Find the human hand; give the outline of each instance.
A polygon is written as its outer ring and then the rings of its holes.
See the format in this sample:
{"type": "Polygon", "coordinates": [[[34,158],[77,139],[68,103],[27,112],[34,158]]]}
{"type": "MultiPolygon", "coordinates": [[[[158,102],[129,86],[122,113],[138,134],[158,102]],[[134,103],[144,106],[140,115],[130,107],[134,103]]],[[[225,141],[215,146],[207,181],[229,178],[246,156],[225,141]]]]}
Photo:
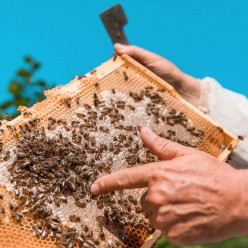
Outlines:
{"type": "Polygon", "coordinates": [[[200,85],[199,81],[195,78],[181,71],[178,67],[168,60],[156,54],[139,47],[119,44],[115,44],[114,47],[118,55],[127,54],[136,60],[156,74],[170,84],[187,100],[196,106],[199,104],[200,92],[200,85]]]}
{"type": "Polygon", "coordinates": [[[161,230],[163,235],[165,236],[172,242],[179,245],[187,245],[214,242],[219,241],[234,236],[244,235],[248,233],[247,206],[247,186],[243,183],[247,181],[247,177],[243,171],[234,169],[227,164],[216,159],[208,154],[195,149],[186,147],[168,140],[161,138],[154,134],[149,128],[143,128],[141,132],[142,139],[147,147],[156,155],[164,161],[139,166],[121,170],[98,179],[94,183],[91,187],[92,193],[96,195],[107,193],[117,190],[136,188],[148,187],[148,192],[141,197],[141,204],[144,211],[148,214],[151,225],[155,228],[161,230]]]}

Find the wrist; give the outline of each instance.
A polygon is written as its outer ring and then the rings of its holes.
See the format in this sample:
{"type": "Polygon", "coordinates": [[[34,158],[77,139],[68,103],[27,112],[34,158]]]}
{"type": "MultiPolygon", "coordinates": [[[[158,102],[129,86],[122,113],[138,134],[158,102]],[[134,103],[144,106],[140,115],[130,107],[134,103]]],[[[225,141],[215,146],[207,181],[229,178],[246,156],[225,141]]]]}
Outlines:
{"type": "Polygon", "coordinates": [[[237,193],[237,198],[235,198],[237,206],[237,207],[233,209],[232,215],[234,232],[235,235],[240,236],[248,235],[248,179],[247,181],[248,175],[248,170],[236,170],[235,175],[236,173],[236,187],[238,192],[237,193]]]}
{"type": "Polygon", "coordinates": [[[195,78],[185,73],[183,73],[182,72],[180,82],[181,80],[181,86],[179,92],[185,99],[195,106],[199,106],[198,105],[200,101],[201,89],[200,82],[195,78]]]}

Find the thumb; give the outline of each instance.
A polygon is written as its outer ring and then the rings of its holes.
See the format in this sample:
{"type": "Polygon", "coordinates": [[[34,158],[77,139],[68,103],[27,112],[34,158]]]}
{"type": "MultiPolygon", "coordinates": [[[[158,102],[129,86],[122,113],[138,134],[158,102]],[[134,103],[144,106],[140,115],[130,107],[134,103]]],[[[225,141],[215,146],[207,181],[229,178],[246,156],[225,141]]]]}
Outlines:
{"type": "Polygon", "coordinates": [[[137,61],[146,66],[147,65],[153,61],[161,59],[161,57],[160,56],[156,54],[139,47],[131,45],[124,45],[117,43],[114,46],[114,47],[118,55],[126,54],[128,55],[137,61]]]}
{"type": "Polygon", "coordinates": [[[141,137],[143,141],[149,150],[155,155],[164,160],[169,160],[185,155],[192,153],[192,151],[196,151],[191,148],[190,148],[171,141],[167,139],[157,136],[150,128],[144,127],[141,131],[141,137]]]}

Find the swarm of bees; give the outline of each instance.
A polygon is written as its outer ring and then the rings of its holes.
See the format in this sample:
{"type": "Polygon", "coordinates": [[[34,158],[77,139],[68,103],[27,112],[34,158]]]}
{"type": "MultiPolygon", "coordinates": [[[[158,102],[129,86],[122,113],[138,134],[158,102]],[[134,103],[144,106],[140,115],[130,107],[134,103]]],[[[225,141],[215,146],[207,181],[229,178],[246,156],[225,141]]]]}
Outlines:
{"type": "MultiPolygon", "coordinates": [[[[9,205],[12,220],[20,223],[26,215],[31,215],[37,222],[33,234],[44,239],[48,237],[56,239],[59,246],[73,248],[76,244],[85,247],[136,247],[135,245],[140,237],[133,237],[129,231],[128,227],[140,228],[149,236],[154,231],[150,226],[145,214],[140,207],[138,200],[140,192],[131,190],[116,192],[96,197],[91,194],[90,189],[91,184],[99,177],[122,168],[159,161],[143,144],[140,137],[141,126],[148,126],[161,136],[191,147],[196,147],[204,134],[204,132],[193,127],[191,122],[184,114],[173,109],[168,109],[166,102],[160,95],[161,89],[155,90],[151,87],[147,87],[140,92],[132,92],[125,94],[114,89],[92,95],[92,106],[83,102],[80,98],[64,98],[62,102],[69,110],[72,106],[77,106],[72,120],[57,119],[52,116],[47,117],[45,126],[40,125],[41,119],[32,117],[28,112],[29,121],[17,127],[8,125],[5,129],[1,128],[1,132],[18,132],[15,138],[16,146],[12,151],[4,151],[4,144],[0,139],[0,157],[4,163],[8,163],[7,168],[10,175],[9,179],[13,187],[16,202],[9,205]],[[115,236],[109,236],[110,231],[115,236]]],[[[95,84],[96,89],[100,86],[95,84]]],[[[128,80],[126,73],[124,77],[128,80]]],[[[3,215],[5,210],[1,209],[3,215]]]]}

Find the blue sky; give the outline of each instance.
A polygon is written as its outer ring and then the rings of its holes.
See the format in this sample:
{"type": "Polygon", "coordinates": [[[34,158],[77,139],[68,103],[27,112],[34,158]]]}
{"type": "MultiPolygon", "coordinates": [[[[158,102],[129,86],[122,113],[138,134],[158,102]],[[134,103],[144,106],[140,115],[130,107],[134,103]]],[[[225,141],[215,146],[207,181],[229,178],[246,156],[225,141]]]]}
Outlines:
{"type": "MultiPolygon", "coordinates": [[[[125,29],[130,43],[138,45],[158,53],[170,59],[183,70],[196,77],[213,76],[224,86],[235,91],[248,95],[247,59],[248,55],[248,0],[130,0],[118,0],[123,6],[128,17],[129,23],[125,29]]],[[[99,13],[119,2],[111,0],[56,0],[1,0],[0,5],[0,97],[1,101],[9,96],[5,92],[9,81],[14,75],[18,67],[23,64],[22,60],[25,55],[30,55],[42,63],[42,67],[37,74],[37,78],[41,78],[47,81],[62,84],[66,83],[75,75],[83,74],[107,60],[113,53],[113,48],[110,40],[99,18],[99,13]]]]}

